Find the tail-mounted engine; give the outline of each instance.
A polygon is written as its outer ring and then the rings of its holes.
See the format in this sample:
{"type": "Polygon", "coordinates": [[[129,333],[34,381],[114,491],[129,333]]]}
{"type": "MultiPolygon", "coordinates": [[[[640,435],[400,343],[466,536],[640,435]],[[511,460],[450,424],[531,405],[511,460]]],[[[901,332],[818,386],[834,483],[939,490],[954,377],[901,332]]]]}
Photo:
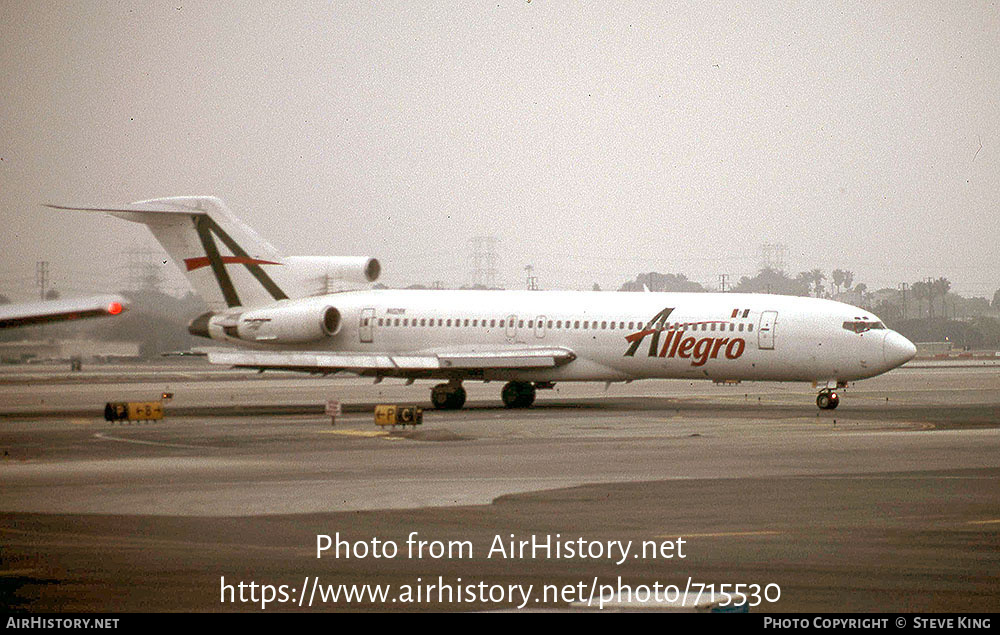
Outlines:
{"type": "Polygon", "coordinates": [[[342,314],[337,308],[314,303],[297,303],[293,301],[281,305],[235,313],[224,313],[220,314],[206,313],[194,319],[189,325],[189,332],[194,335],[219,340],[236,340],[261,344],[299,344],[313,342],[334,336],[340,331],[342,324],[342,314]]]}
{"type": "Polygon", "coordinates": [[[344,282],[364,284],[376,281],[381,273],[381,265],[377,259],[370,257],[344,257],[330,256],[306,257],[297,256],[285,258],[285,265],[297,282],[297,286],[302,296],[316,296],[335,292],[341,289],[344,282]]]}

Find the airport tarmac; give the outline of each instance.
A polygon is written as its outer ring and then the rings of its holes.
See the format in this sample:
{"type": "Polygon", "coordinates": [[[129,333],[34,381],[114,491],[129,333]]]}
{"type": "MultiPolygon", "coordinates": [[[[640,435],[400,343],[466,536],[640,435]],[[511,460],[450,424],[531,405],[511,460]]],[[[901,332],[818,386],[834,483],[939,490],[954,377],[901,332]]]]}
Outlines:
{"type": "MultiPolygon", "coordinates": [[[[415,384],[223,371],[193,364],[152,367],[96,367],[74,374],[60,368],[8,367],[0,370],[0,604],[32,611],[260,611],[254,603],[220,603],[221,579],[303,588],[306,576],[323,584],[422,584],[432,580],[544,585],[603,584],[620,578],[634,584],[774,584],[781,597],[752,611],[997,611],[1000,601],[1000,366],[984,365],[910,365],[848,388],[837,411],[818,411],[808,385],[759,383],[721,386],[701,382],[651,381],[626,385],[566,384],[540,394],[531,410],[506,410],[499,404],[500,383],[467,383],[469,405],[459,412],[425,411],[424,425],[414,430],[378,430],[371,419],[374,403],[428,403],[430,381],[415,384]],[[635,541],[686,539],[686,559],[637,558],[618,564],[609,558],[487,558],[496,536],[635,541]],[[427,541],[470,541],[471,558],[315,558],[316,535],[338,533],[352,541],[389,540],[403,548],[411,531],[427,541]],[[110,425],[102,420],[104,401],[153,399],[172,391],[164,422],[110,425]],[[339,399],[345,406],[334,427],[322,412],[326,399],[339,399]]],[[[420,602],[363,601],[314,603],[311,610],[470,610],[508,608],[520,602],[449,602],[437,596],[420,602]]],[[[536,596],[527,608],[563,608],[569,603],[536,596]]],[[[267,611],[308,610],[295,601],[269,604],[267,611]]]]}

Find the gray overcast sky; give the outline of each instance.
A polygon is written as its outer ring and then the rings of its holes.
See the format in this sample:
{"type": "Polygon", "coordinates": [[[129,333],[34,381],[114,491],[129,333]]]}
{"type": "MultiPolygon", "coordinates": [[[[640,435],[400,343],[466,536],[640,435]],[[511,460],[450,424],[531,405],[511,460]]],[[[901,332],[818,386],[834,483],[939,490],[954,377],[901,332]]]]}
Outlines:
{"type": "Polygon", "coordinates": [[[37,260],[50,260],[53,284],[65,293],[117,289],[127,277],[125,253],[156,246],[143,227],[112,218],[47,210],[39,203],[106,204],[180,194],[215,194],[286,254],[375,255],[384,262],[384,282],[469,282],[468,238],[495,233],[502,244],[501,283],[520,288],[529,262],[545,288],[614,288],[640,271],[683,272],[704,284],[754,273],[761,243],[786,243],[789,270],[848,268],[873,289],[927,276],[947,276],[958,293],[991,296],[1000,285],[1000,13],[995,2],[724,3],[492,2],[56,2],[0,0],[0,130],[0,222],[4,228],[0,293],[30,300],[37,260]]]}

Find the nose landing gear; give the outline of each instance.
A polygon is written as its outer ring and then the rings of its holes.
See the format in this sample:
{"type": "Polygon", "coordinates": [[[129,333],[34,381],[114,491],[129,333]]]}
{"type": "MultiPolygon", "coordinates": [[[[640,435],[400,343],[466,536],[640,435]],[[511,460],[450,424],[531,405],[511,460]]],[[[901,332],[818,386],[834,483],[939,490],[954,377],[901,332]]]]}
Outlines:
{"type": "Polygon", "coordinates": [[[833,389],[824,389],[817,397],[816,403],[819,408],[825,410],[831,410],[836,409],[839,404],[839,396],[833,389]]]}

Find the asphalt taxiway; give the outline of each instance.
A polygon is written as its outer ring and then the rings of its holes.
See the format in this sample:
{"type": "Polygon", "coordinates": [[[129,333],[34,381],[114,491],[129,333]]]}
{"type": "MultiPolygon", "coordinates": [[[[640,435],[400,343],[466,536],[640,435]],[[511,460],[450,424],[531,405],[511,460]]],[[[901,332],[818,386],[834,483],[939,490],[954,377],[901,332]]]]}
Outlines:
{"type": "MultiPolygon", "coordinates": [[[[0,374],[0,602],[32,611],[262,610],[253,604],[220,604],[220,578],[299,586],[307,575],[326,583],[410,583],[427,576],[544,585],[622,578],[634,582],[772,583],[781,586],[781,599],[754,611],[997,611],[1000,599],[1000,366],[913,365],[855,385],[843,394],[839,410],[819,412],[810,386],[765,383],[728,386],[674,381],[556,386],[528,410],[506,410],[499,404],[499,384],[469,384],[469,407],[453,412],[426,411],[423,426],[414,430],[377,430],[371,413],[374,403],[427,403],[429,385],[279,377],[179,366],[97,369],[81,374],[52,369],[4,369],[0,374]],[[637,541],[684,537],[689,549],[685,560],[498,559],[485,557],[495,536],[511,534],[637,541]],[[473,558],[432,559],[315,558],[316,534],[336,534],[363,541],[378,537],[402,545],[413,531],[428,540],[465,540],[477,547],[473,558]],[[156,397],[172,391],[163,422],[123,425],[102,421],[103,402],[156,397]],[[326,399],[340,399],[345,411],[333,427],[322,412],[326,399]]],[[[429,602],[405,605],[371,602],[314,604],[313,610],[494,609],[512,604],[429,602]]],[[[293,603],[274,603],[265,610],[306,610],[293,603]]],[[[544,600],[530,608],[565,606],[544,600]]]]}

